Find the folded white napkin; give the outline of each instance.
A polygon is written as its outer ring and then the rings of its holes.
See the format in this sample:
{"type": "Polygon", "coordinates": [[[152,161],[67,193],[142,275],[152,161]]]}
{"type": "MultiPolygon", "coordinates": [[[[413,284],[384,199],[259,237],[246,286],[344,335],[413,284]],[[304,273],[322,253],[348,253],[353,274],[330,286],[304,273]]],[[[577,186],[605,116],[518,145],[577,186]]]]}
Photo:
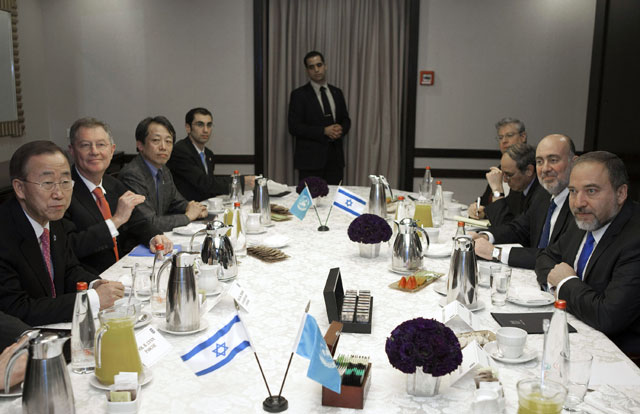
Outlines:
{"type": "Polygon", "coordinates": [[[132,284],[132,278],[130,274],[122,274],[118,279],[118,281],[124,285],[126,287],[130,288],[132,284]]]}
{"type": "Polygon", "coordinates": [[[514,298],[523,302],[547,302],[554,299],[553,294],[539,290],[534,289],[536,288],[518,289],[517,288],[510,291],[510,297],[514,298]]]}
{"type": "Polygon", "coordinates": [[[268,247],[277,248],[283,247],[288,244],[290,240],[287,236],[277,234],[265,238],[262,242],[262,244],[268,247]]]}
{"type": "Polygon", "coordinates": [[[289,190],[289,187],[285,184],[281,184],[269,179],[267,182],[267,187],[270,195],[271,194],[278,194],[289,190]]]}

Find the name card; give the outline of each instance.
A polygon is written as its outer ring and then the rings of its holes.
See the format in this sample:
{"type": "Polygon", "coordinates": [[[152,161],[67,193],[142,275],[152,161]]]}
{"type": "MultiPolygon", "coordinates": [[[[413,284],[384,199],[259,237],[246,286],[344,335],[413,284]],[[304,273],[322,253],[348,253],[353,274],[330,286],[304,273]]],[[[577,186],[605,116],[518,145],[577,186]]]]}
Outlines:
{"type": "Polygon", "coordinates": [[[251,301],[247,293],[236,280],[232,285],[229,291],[229,295],[233,297],[233,298],[246,312],[250,313],[250,307],[251,301]]]}
{"type": "Polygon", "coordinates": [[[172,349],[171,345],[153,326],[149,325],[135,334],[136,340],[141,361],[146,367],[150,367],[160,360],[163,357],[172,349]]]}
{"type": "Polygon", "coordinates": [[[473,325],[473,315],[471,311],[458,301],[453,301],[442,308],[440,321],[456,332],[466,332],[474,330],[473,325]]]}
{"type": "Polygon", "coordinates": [[[491,362],[490,358],[484,350],[479,345],[475,339],[462,350],[463,359],[461,364],[458,369],[450,374],[450,385],[452,385],[463,377],[469,372],[473,370],[477,367],[491,367],[491,362]]]}

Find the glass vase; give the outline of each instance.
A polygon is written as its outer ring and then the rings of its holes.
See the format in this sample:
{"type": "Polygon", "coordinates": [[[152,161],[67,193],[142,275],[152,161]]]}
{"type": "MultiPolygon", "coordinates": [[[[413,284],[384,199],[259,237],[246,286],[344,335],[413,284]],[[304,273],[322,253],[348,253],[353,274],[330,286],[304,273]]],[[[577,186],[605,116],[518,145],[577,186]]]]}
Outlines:
{"type": "Polygon", "coordinates": [[[439,390],[441,377],[435,377],[422,371],[422,367],[417,367],[415,373],[411,374],[407,374],[407,384],[406,382],[407,393],[411,395],[423,397],[430,397],[436,395],[439,390]]]}
{"type": "Polygon", "coordinates": [[[379,256],[380,248],[381,243],[375,243],[371,244],[363,243],[358,243],[359,249],[359,253],[361,257],[370,258],[374,258],[379,256]]]}

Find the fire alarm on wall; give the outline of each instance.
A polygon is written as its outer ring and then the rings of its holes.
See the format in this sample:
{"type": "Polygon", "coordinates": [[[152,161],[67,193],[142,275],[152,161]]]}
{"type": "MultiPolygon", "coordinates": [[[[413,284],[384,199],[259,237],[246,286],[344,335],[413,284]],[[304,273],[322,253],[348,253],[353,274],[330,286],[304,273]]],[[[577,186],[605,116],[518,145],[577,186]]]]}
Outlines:
{"type": "Polygon", "coordinates": [[[429,86],[433,85],[434,81],[434,71],[420,71],[420,75],[419,79],[420,85],[425,85],[429,86]]]}

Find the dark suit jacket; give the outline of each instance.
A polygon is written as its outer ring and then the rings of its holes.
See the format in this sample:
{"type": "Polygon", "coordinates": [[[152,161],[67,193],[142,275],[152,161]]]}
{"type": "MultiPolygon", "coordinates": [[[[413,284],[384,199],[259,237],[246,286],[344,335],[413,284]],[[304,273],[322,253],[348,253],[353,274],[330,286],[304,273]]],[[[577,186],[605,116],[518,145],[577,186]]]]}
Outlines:
{"type": "Polygon", "coordinates": [[[230,176],[218,176],[214,175],[215,162],[214,161],[214,154],[209,148],[205,147],[205,161],[207,165],[207,171],[202,164],[202,161],[198,152],[188,136],[175,144],[170,158],[167,164],[172,173],[175,184],[178,190],[185,199],[200,201],[223,194],[228,194],[231,181],[230,176]]]}
{"type": "MultiPolygon", "coordinates": [[[[77,172],[76,168],[72,167],[72,177],[75,182],[71,203],[65,214],[65,219],[70,222],[68,237],[76,255],[86,269],[94,273],[99,274],[116,262],[115,254],[113,250],[113,239],[105,221],[91,193],[77,172]]],[[[163,233],[146,220],[137,207],[133,211],[129,220],[118,229],[119,234],[117,240],[119,256],[122,257],[138,244],[148,245],[150,239],[156,235],[163,233]]],[[[113,214],[116,212],[119,198],[128,190],[121,182],[106,174],[102,179],[102,184],[106,191],[105,197],[113,214]]]]}
{"type": "Polygon", "coordinates": [[[0,240],[0,311],[15,316],[30,325],[37,325],[71,321],[76,293],[76,283],[80,281],[90,282],[100,277],[85,270],[78,261],[70,245],[64,220],[50,222],[51,255],[54,272],[54,281],[56,292],[56,298],[51,297],[50,280],[37,238],[33,229],[18,201],[14,198],[0,205],[0,228],[2,236],[0,240]]]}
{"type": "Polygon", "coordinates": [[[174,183],[170,170],[164,165],[162,169],[164,180],[159,189],[160,200],[157,195],[155,180],[141,155],[138,155],[119,172],[118,178],[131,190],[146,197],[145,201],[137,207],[145,218],[161,231],[171,231],[173,228],[189,224],[189,218],[184,214],[188,203],[178,191],[174,183]]]}
{"type": "Polygon", "coordinates": [[[13,344],[20,335],[31,328],[19,319],[1,312],[0,313],[0,352],[9,346],[13,344]]]}
{"type": "MultiPolygon", "coordinates": [[[[511,222],[488,230],[493,234],[496,244],[509,243],[521,243],[522,248],[512,248],[509,254],[509,266],[534,269],[536,264],[536,257],[539,251],[537,247],[545,224],[547,212],[552,197],[540,186],[541,190],[532,201],[530,208],[511,222]]],[[[567,197],[560,211],[550,238],[550,244],[557,240],[567,229],[573,218],[570,212],[568,198],[567,197]]]]}
{"type": "MultiPolygon", "coordinates": [[[[628,199],[595,248],[584,274],[584,281],[574,278],[564,283],[559,291],[559,298],[567,301],[567,310],[584,322],[607,335],[623,352],[640,354],[640,205],[628,199]]],[[[539,254],[536,266],[536,272],[539,283],[546,284],[549,271],[557,264],[562,262],[573,265],[585,232],[578,229],[573,219],[572,226],[556,243],[550,245],[539,254]]]]}
{"type": "MultiPolygon", "coordinates": [[[[310,82],[291,92],[288,116],[289,133],[296,138],[294,158],[294,168],[309,170],[324,168],[327,162],[327,154],[331,140],[324,133],[324,128],[334,123],[330,118],[325,117],[322,107],[310,82]]],[[[342,91],[335,86],[327,85],[335,101],[335,123],[341,124],[344,136],[334,141],[340,165],[344,166],[343,140],[350,130],[350,120],[342,91]]]]}
{"type": "Polygon", "coordinates": [[[538,191],[547,194],[543,187],[539,185],[537,177],[534,177],[531,187],[526,195],[519,191],[510,191],[506,197],[489,204],[485,208],[485,214],[492,226],[498,226],[510,222],[519,215],[526,212],[529,208],[538,191]]]}

